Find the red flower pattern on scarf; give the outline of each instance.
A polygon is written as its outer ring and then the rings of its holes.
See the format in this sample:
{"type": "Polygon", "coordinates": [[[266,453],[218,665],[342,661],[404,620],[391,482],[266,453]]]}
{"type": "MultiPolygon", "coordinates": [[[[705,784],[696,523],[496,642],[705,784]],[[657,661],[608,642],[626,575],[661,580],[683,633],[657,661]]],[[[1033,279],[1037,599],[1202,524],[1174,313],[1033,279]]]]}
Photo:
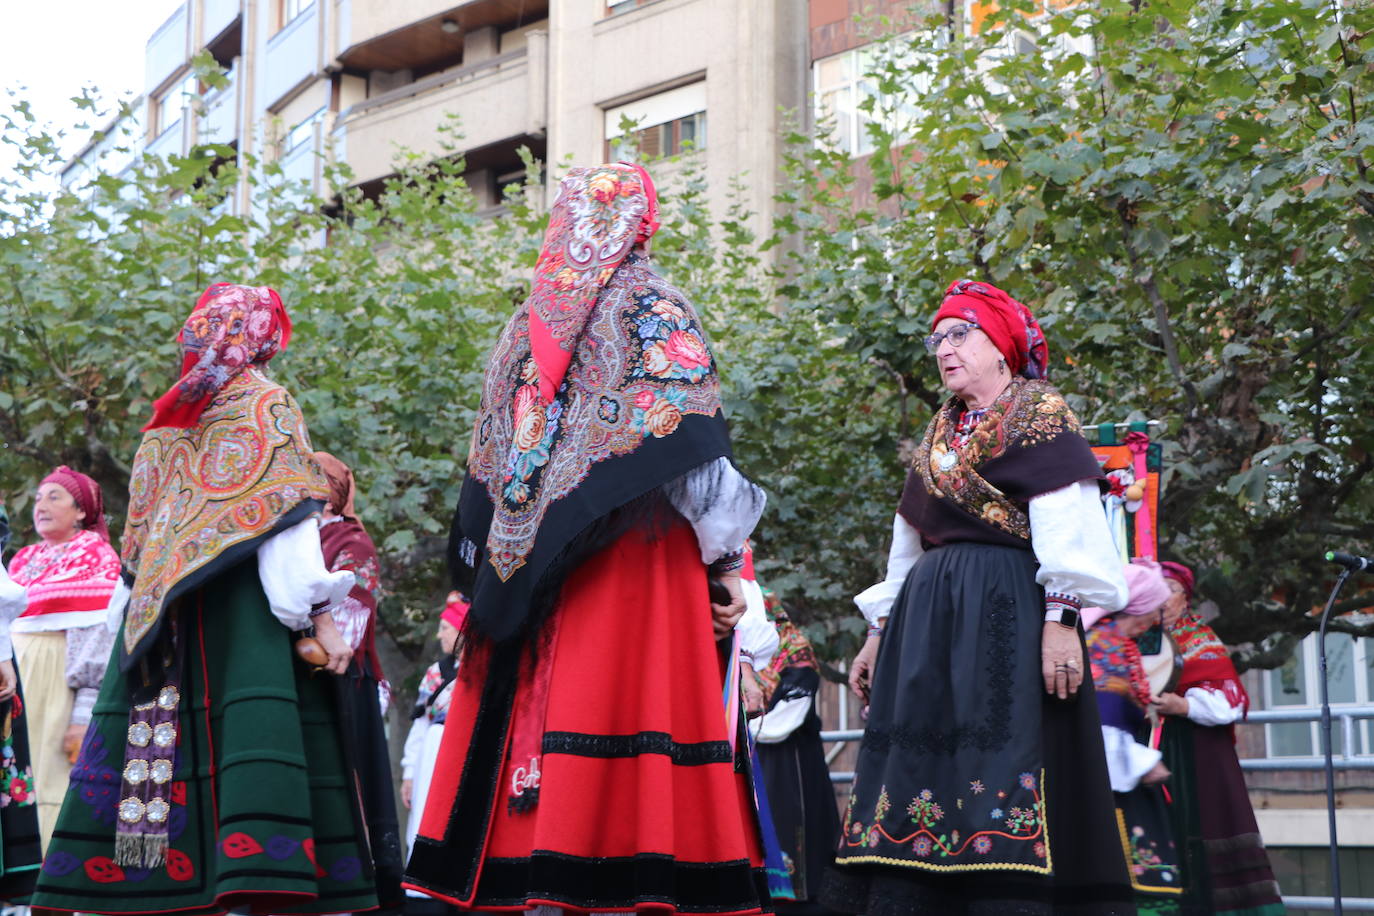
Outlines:
{"type": "Polygon", "coordinates": [[[265,363],[287,347],[291,334],[291,322],[279,295],[269,287],[252,287],[227,283],[215,283],[203,293],[177,337],[183,352],[181,376],[171,389],[154,402],[154,415],[143,431],[165,427],[188,428],[195,426],[214,395],[249,365],[265,363]]]}

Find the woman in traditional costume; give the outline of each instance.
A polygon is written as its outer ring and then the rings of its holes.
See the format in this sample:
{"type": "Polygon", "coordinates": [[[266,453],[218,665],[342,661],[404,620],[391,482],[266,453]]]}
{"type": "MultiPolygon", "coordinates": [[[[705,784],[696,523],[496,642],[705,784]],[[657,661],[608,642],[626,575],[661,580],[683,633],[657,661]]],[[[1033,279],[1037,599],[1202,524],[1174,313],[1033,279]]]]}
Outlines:
{"type": "Polygon", "coordinates": [[[1194,883],[1202,890],[1202,905],[1220,916],[1275,916],[1286,912],[1259,830],[1235,749],[1234,727],[1248,712],[1249,698],[1225,645],[1192,608],[1194,576],[1189,568],[1173,561],[1161,564],[1173,596],[1165,607],[1165,623],[1184,661],[1177,691],[1164,693],[1154,699],[1164,718],[1160,745],[1164,762],[1171,771],[1172,812],[1175,834],[1184,840],[1184,852],[1191,897],[1194,883]]]}
{"type": "Polygon", "coordinates": [[[1100,715],[1109,776],[1115,796],[1122,849],[1140,913],[1179,914],[1185,886],[1179,848],[1169,821],[1167,798],[1159,786],[1170,776],[1158,752],[1143,741],[1151,695],[1148,677],[1135,640],[1160,620],[1160,610],[1170,594],[1157,562],[1138,558],[1124,568],[1131,598],[1117,614],[1098,608],[1084,608],[1083,615],[1090,664],[1100,715]]]}
{"type": "Polygon", "coordinates": [[[366,910],[377,905],[370,851],[346,760],[332,681],[295,657],[292,632],[314,627],[313,655],[334,675],[346,672],[352,654],[328,612],[356,583],[352,572],[329,573],[322,558],[318,518],[328,496],[297,403],[265,373],[265,363],[288,343],[291,323],[276,292],[263,287],[214,284],[203,294],[178,337],[184,354],[181,379],[159,400],[134,461],[122,555],[127,604],[118,594],[111,606],[123,612],[115,649],[38,884],[34,906],[98,913],[321,913],[366,910]]]}
{"type": "MultiPolygon", "coordinates": [[[[12,656],[11,629],[14,619],[26,608],[26,589],[13,581],[0,562],[0,901],[24,904],[33,889],[42,855],[41,850],[37,802],[27,729],[24,698],[12,656]]],[[[8,515],[0,504],[0,556],[10,540],[8,515]]]]}
{"type": "Polygon", "coordinates": [[[847,912],[875,914],[922,913],[1114,914],[1135,912],[1119,845],[1096,705],[1086,671],[1078,611],[1083,603],[1114,609],[1126,603],[1126,590],[1099,498],[1101,471],[1069,406],[1045,379],[1048,357],[1044,338],[1030,310],[991,284],[960,280],[949,287],[926,343],[952,396],[936,413],[917,451],[896,518],[886,580],[855,598],[871,624],[870,636],[851,669],[851,686],[868,700],[869,716],[835,864],[822,902],[847,912]]]}
{"type": "Polygon", "coordinates": [[[789,617],[775,594],[764,589],[765,610],[779,637],[779,647],[766,667],[759,671],[765,714],[750,724],[756,732],[758,760],[772,805],[773,820],[787,865],[796,904],[784,908],[792,915],[822,910],[817,903],[823,875],[835,858],[835,837],[841,827],[820,733],[822,724],[816,706],[821,682],[819,668],[812,646],[802,631],[789,617]]]}
{"type": "Polygon", "coordinates": [[[744,544],[762,509],[763,494],[733,467],[715,363],[696,313],[684,295],[655,273],[645,255],[657,222],[654,188],[641,167],[616,164],[570,171],[553,206],[530,297],[509,322],[491,355],[453,530],[453,560],[472,603],[465,627],[468,639],[416,845],[407,871],[408,885],[466,909],[519,910],[545,905],[576,911],[761,913],[768,904],[748,776],[735,766],[747,748],[721,702],[730,664],[717,645],[744,611],[738,576],[744,544]],[[730,595],[729,605],[711,605],[707,570],[730,595]]]}
{"type": "MultiPolygon", "coordinates": [[[[438,625],[439,658],[427,668],[421,679],[411,716],[412,722],[404,747],[402,759],[402,801],[410,810],[406,832],[406,849],[413,849],[450,707],[458,665],[460,634],[470,606],[456,591],[449,594],[438,625]]],[[[418,892],[410,891],[411,895],[422,896],[418,892]]]]}
{"type": "Polygon", "coordinates": [[[374,543],[359,520],[354,503],[357,488],[351,468],[328,452],[318,451],[313,454],[328,484],[328,497],[320,527],[320,539],[325,567],[332,572],[350,572],[355,580],[347,596],[330,610],[336,627],[353,653],[347,673],[335,680],[348,763],[356,778],[376,877],[379,905],[386,910],[403,904],[401,885],[404,867],[391,766],[382,707],[383,701],[389,702],[389,684],[385,681],[376,647],[377,606],[381,591],[379,558],[374,543]]]}
{"type": "Polygon", "coordinates": [[[61,465],[44,478],[36,491],[33,512],[34,527],[41,540],[18,551],[9,567],[10,578],[25,589],[25,605],[11,626],[14,656],[23,679],[42,844],[47,849],[67,787],[73,760],[86,731],[110,655],[112,639],[105,625],[106,610],[119,580],[119,558],[111,546],[103,511],[103,494],[94,479],[61,465]]]}

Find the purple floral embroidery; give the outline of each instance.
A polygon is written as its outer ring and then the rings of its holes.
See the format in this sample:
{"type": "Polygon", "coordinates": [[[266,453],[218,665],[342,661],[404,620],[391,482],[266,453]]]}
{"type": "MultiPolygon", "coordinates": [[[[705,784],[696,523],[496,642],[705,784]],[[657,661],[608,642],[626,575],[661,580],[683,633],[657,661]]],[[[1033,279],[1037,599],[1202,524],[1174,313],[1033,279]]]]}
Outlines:
{"type": "Polygon", "coordinates": [[[145,880],[153,874],[151,869],[146,868],[126,867],[123,868],[125,880],[132,882],[140,882],[145,880]]]}
{"type": "Polygon", "coordinates": [[[357,857],[349,856],[337,860],[330,869],[330,877],[336,881],[345,882],[353,881],[359,877],[362,871],[361,861],[357,857]]]}
{"type": "Polygon", "coordinates": [[[82,801],[91,807],[93,817],[97,822],[113,826],[116,822],[116,810],[120,780],[119,772],[103,763],[109,755],[109,750],[105,745],[103,736],[94,729],[89,729],[77,762],[71,772],[71,782],[79,786],[78,794],[82,801]]]}
{"type": "Polygon", "coordinates": [[[61,877],[69,874],[81,867],[82,861],[79,857],[67,851],[58,850],[50,853],[46,856],[42,864],[42,871],[46,874],[57,877],[61,877]]]}
{"type": "Polygon", "coordinates": [[[268,840],[265,849],[266,855],[274,860],[281,861],[286,859],[293,855],[301,845],[299,841],[283,835],[275,835],[268,840]]]}

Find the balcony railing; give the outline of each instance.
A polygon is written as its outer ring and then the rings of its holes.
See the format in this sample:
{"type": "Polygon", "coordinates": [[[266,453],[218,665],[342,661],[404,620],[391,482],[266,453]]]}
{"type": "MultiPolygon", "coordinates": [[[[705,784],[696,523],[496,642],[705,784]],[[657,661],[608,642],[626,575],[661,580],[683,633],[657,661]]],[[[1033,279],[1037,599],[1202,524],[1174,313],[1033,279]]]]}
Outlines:
{"type": "MultiPolygon", "coordinates": [[[[1374,719],[1374,704],[1336,707],[1331,710],[1334,731],[1339,729],[1343,737],[1342,752],[1333,755],[1333,767],[1338,770],[1374,770],[1374,756],[1350,754],[1349,749],[1355,746],[1355,723],[1362,719],[1374,719]]],[[[1239,765],[1245,770],[1324,770],[1324,755],[1310,756],[1242,758],[1239,765]]],[[[1257,725],[1294,722],[1319,722],[1321,717],[1319,708],[1258,710],[1251,712],[1240,725],[1257,725]]],[[[847,729],[821,732],[821,739],[825,742],[845,743],[862,739],[863,730],[847,729]]],[[[849,783],[853,781],[854,772],[831,772],[831,780],[835,783],[849,783]]]]}
{"type": "Polygon", "coordinates": [[[145,90],[150,92],[158,88],[183,66],[190,57],[188,19],[188,5],[183,3],[148,40],[145,51],[145,90]]]}
{"type": "Polygon", "coordinates": [[[400,147],[430,157],[445,154],[439,129],[452,113],[459,116],[462,148],[473,149],[540,131],[546,126],[545,108],[546,88],[543,63],[547,45],[540,35],[525,48],[434,75],[354,105],[340,114],[334,133],[337,155],[349,164],[360,183],[394,173],[394,159],[400,147]]]}
{"type": "Polygon", "coordinates": [[[227,74],[228,81],[226,85],[206,95],[203,100],[198,142],[227,144],[236,141],[239,133],[238,116],[238,94],[237,75],[236,68],[227,74]]]}

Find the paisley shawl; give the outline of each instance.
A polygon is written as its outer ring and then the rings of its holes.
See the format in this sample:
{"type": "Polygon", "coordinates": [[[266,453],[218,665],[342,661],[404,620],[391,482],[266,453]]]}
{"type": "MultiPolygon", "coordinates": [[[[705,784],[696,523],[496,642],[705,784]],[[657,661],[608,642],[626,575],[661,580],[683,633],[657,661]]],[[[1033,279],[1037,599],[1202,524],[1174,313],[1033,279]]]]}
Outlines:
{"type": "Polygon", "coordinates": [[[656,193],[647,174],[641,167],[620,163],[571,171],[561,184],[560,194],[552,208],[528,303],[532,354],[539,373],[538,388],[544,403],[552,402],[562,381],[592,309],[609,277],[631,252],[635,244],[651,236],[658,227],[656,193]]]}
{"type": "Polygon", "coordinates": [[[936,412],[916,453],[898,512],[920,532],[929,544],[972,539],[1029,548],[1031,535],[1028,508],[1030,498],[1082,480],[1102,478],[1101,469],[1082,435],[1079,421],[1058,391],[1047,382],[1016,377],[986,411],[966,440],[958,444],[954,434],[965,404],[953,396],[936,412]]]}
{"type": "Polygon", "coordinates": [[[154,641],[172,601],[249,556],[264,540],[323,509],[327,485],[314,459],[302,414],[291,395],[256,366],[249,366],[216,393],[193,428],[162,427],[146,432],[134,461],[126,526],[122,541],[123,574],[131,589],[120,656],[121,669],[128,672],[154,641]]]}
{"type": "Polygon", "coordinates": [[[529,311],[521,308],[509,322],[491,355],[452,537],[458,586],[473,597],[469,624],[497,641],[513,636],[534,612],[532,608],[568,569],[567,554],[574,541],[587,545],[587,530],[608,515],[704,463],[730,453],[715,362],[697,314],[683,294],[658,276],[644,258],[631,254],[611,276],[584,323],[562,385],[550,404],[540,397],[541,374],[531,352],[529,311]]]}

